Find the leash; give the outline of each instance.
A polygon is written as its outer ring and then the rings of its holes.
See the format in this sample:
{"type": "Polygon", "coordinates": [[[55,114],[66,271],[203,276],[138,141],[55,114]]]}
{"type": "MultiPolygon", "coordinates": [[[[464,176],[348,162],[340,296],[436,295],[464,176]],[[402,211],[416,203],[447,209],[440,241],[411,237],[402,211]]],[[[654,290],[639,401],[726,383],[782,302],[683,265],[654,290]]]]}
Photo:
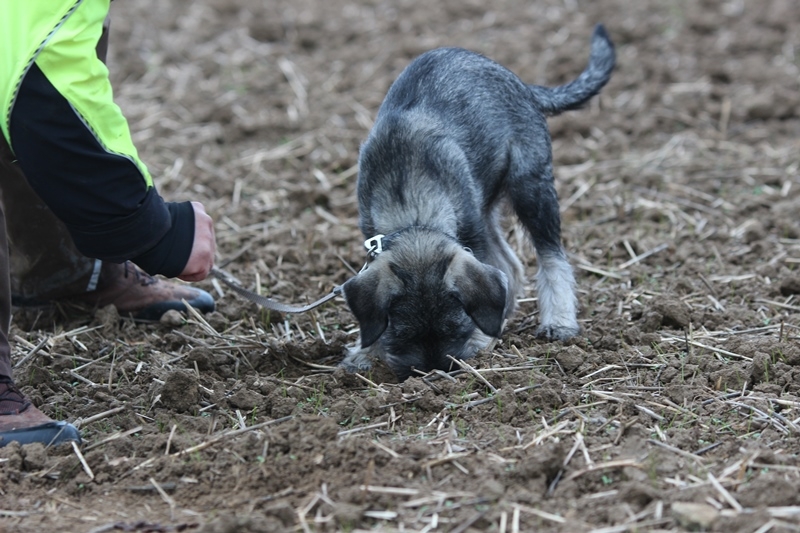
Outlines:
{"type": "MultiPolygon", "coordinates": [[[[210,274],[222,282],[236,293],[250,301],[269,310],[290,314],[298,314],[307,312],[329,301],[342,293],[342,286],[335,286],[330,293],[315,301],[304,306],[293,306],[279,302],[258,294],[243,287],[239,281],[231,274],[217,267],[212,267],[210,274]]],[[[367,250],[369,260],[373,259],[379,254],[386,249],[385,235],[379,234],[365,241],[364,246],[367,250]]],[[[367,262],[361,270],[367,269],[367,262]]]]}
{"type": "Polygon", "coordinates": [[[341,294],[342,290],[341,286],[334,287],[331,292],[316,301],[304,306],[293,306],[282,303],[258,294],[245,288],[230,274],[216,267],[212,267],[210,274],[222,282],[238,294],[243,297],[267,309],[283,313],[292,314],[297,314],[304,313],[317,307],[327,302],[341,294]]]}

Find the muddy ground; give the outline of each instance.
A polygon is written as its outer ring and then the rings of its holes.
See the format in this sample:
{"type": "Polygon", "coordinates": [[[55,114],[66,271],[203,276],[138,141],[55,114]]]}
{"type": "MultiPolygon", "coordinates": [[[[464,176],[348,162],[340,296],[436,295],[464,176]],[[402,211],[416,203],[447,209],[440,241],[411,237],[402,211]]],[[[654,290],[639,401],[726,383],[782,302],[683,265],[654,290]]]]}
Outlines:
{"type": "MultiPolygon", "coordinates": [[[[617,45],[618,67],[607,89],[589,107],[551,120],[557,184],[562,203],[564,240],[579,281],[583,333],[570,343],[536,340],[537,305],[532,283],[499,343],[469,362],[475,368],[395,381],[384,371],[352,376],[334,368],[357,335],[354,319],[341,299],[301,317],[270,315],[209,280],[199,285],[218,296],[218,311],[202,318],[188,313],[155,325],[119,320],[113,309],[16,310],[12,332],[15,359],[19,384],[47,414],[80,424],[84,439],[80,457],[72,447],[8,446],[0,450],[0,531],[182,531],[215,532],[330,531],[565,532],[684,531],[755,532],[800,531],[800,81],[800,4],[794,1],[506,0],[493,1],[197,0],[189,3],[132,0],[113,3],[110,67],[119,103],[128,117],[139,148],[166,198],[202,200],[216,222],[220,264],[248,285],[291,304],[310,301],[346,280],[364,261],[354,192],[357,151],[391,82],[412,58],[433,46],[454,45],[474,49],[503,63],[529,82],[558,85],[577,75],[585,65],[592,26],[603,21],[617,45]]],[[[537,264],[522,229],[510,219],[507,232],[533,280],[537,264]]]]}

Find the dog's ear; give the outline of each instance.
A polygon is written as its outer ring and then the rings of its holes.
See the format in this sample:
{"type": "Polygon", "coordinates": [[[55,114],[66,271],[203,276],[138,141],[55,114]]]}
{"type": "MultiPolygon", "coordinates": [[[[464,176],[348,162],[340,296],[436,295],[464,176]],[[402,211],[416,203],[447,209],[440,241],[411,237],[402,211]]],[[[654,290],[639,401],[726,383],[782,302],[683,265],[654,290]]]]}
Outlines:
{"type": "Polygon", "coordinates": [[[449,289],[453,291],[464,307],[465,311],[485,334],[495,337],[500,336],[505,315],[508,284],[505,274],[497,268],[482,263],[468,253],[458,253],[451,262],[446,275],[445,281],[449,289]]]}
{"type": "Polygon", "coordinates": [[[392,298],[398,293],[399,281],[386,265],[370,266],[370,267],[344,283],[343,290],[346,301],[359,323],[362,348],[367,348],[376,342],[387,328],[388,324],[388,311],[392,298]]]}

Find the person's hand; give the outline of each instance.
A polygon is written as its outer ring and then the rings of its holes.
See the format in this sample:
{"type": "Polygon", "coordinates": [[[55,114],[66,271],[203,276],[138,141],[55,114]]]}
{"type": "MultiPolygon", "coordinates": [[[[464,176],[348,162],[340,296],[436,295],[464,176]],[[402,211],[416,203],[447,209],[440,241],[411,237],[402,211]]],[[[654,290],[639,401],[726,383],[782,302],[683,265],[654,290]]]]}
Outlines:
{"type": "Polygon", "coordinates": [[[209,275],[210,271],[214,264],[214,260],[216,249],[216,243],[213,222],[210,216],[206,214],[205,210],[202,204],[198,202],[191,202],[194,211],[195,219],[195,229],[194,240],[190,256],[182,273],[178,276],[181,280],[190,282],[203,280],[209,275]]]}

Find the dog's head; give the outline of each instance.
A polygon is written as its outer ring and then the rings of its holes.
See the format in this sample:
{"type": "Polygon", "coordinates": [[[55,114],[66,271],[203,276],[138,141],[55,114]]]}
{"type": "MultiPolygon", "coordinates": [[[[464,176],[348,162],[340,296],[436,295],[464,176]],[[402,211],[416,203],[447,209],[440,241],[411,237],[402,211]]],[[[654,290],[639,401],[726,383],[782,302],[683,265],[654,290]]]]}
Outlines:
{"type": "Polygon", "coordinates": [[[493,337],[500,336],[506,313],[508,282],[504,272],[477,260],[472,253],[444,234],[427,231],[412,231],[395,237],[389,248],[378,255],[367,268],[343,285],[345,299],[360,324],[361,349],[366,349],[376,343],[380,344],[378,351],[401,380],[409,377],[413,368],[425,372],[435,369],[449,370],[452,362],[445,356],[449,355],[461,359],[471,357],[493,337]]]}

